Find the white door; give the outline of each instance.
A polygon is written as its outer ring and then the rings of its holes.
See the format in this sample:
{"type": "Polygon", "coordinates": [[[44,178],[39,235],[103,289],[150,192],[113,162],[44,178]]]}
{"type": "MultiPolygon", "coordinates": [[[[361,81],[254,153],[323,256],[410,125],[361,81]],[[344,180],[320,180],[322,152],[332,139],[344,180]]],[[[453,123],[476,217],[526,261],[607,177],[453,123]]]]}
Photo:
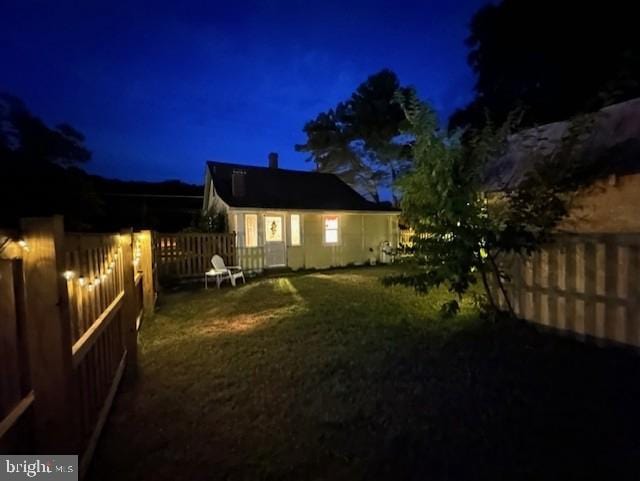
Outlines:
{"type": "Polygon", "coordinates": [[[286,266],[286,251],[285,244],[284,221],[284,216],[280,215],[265,215],[264,218],[265,225],[264,234],[265,241],[264,245],[265,259],[265,267],[281,267],[286,266]]]}

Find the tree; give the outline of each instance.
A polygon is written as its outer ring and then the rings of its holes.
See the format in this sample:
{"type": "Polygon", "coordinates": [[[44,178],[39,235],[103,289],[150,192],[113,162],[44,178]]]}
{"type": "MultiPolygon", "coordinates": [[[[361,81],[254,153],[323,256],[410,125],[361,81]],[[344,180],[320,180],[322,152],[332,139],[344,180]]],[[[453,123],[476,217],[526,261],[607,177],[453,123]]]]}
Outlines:
{"type": "Polygon", "coordinates": [[[334,173],[376,202],[380,201],[381,191],[387,189],[391,191],[394,203],[398,201],[394,189],[394,182],[410,165],[410,156],[409,139],[401,136],[402,127],[405,117],[399,105],[393,102],[395,91],[406,91],[400,85],[397,77],[392,71],[385,69],[371,76],[359,86],[348,100],[340,103],[334,108],[320,114],[313,120],[306,123],[303,130],[307,136],[307,143],[295,146],[297,151],[310,153],[308,160],[315,162],[317,171],[334,173]]]}
{"type": "MultiPolygon", "coordinates": [[[[492,283],[498,286],[509,303],[503,282],[506,277],[500,266],[500,258],[507,254],[529,254],[548,241],[557,223],[568,213],[572,192],[594,172],[577,161],[584,134],[591,124],[583,118],[571,125],[560,144],[551,155],[535,154],[534,167],[518,184],[489,199],[484,191],[485,172],[489,161],[504,155],[509,135],[517,121],[512,114],[499,129],[490,124],[475,132],[463,143],[439,130],[432,110],[412,93],[408,95],[400,93],[397,99],[404,108],[415,142],[413,146],[414,170],[399,181],[404,215],[414,229],[415,255],[422,267],[419,271],[388,278],[385,283],[408,285],[423,293],[443,284],[460,297],[481,279],[490,306],[498,308],[490,287],[492,283]]],[[[454,313],[459,309],[458,299],[443,305],[445,312],[454,313]]]]}
{"type": "Polygon", "coordinates": [[[85,163],[91,159],[91,153],[83,144],[85,139],[83,135],[67,123],[61,123],[52,129],[46,126],[41,120],[30,113],[23,102],[17,97],[4,93],[0,93],[0,121],[2,125],[0,129],[0,147],[4,161],[9,157],[37,164],[49,163],[64,166],[71,166],[85,163]]]}
{"type": "Polygon", "coordinates": [[[87,176],[78,166],[90,160],[91,152],[83,145],[84,137],[70,125],[63,123],[52,129],[28,111],[24,103],[16,97],[8,94],[0,94],[0,164],[2,171],[0,178],[0,221],[3,225],[14,224],[19,217],[48,215],[63,213],[69,226],[76,229],[85,227],[100,210],[101,205],[87,176]]]}
{"type": "Polygon", "coordinates": [[[496,123],[502,123],[514,109],[523,108],[522,127],[562,120],[581,114],[597,110],[606,105],[640,96],[640,44],[637,40],[635,5],[631,2],[615,0],[604,8],[601,2],[583,2],[579,4],[549,0],[504,0],[497,5],[488,5],[479,10],[472,19],[467,44],[470,49],[468,62],[476,75],[475,98],[469,105],[453,114],[449,123],[450,130],[460,127],[481,127],[488,116],[496,123]]]}

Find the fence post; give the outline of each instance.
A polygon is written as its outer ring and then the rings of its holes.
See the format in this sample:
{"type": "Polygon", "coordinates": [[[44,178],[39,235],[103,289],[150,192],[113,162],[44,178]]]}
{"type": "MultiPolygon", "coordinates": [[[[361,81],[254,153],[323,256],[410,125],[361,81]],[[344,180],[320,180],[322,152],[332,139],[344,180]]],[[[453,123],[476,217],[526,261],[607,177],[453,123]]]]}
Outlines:
{"type": "Polygon", "coordinates": [[[155,301],[154,280],[154,254],[152,242],[152,232],[149,230],[143,230],[137,235],[140,242],[141,257],[139,267],[143,274],[142,282],[143,284],[143,303],[145,316],[152,314],[154,310],[155,301]]]}
{"type": "Polygon", "coordinates": [[[29,218],[21,220],[22,239],[26,242],[23,255],[25,297],[25,329],[28,345],[31,381],[35,396],[33,408],[34,436],[37,451],[44,453],[77,453],[76,433],[73,411],[72,354],[67,284],[63,276],[63,259],[64,228],[62,215],[46,218],[29,218]]]}
{"type": "Polygon", "coordinates": [[[123,281],[123,288],[124,294],[121,318],[123,332],[125,344],[127,351],[127,363],[126,374],[129,379],[135,378],[137,374],[137,331],[136,320],[138,314],[135,287],[133,259],[133,234],[131,229],[121,230],[120,237],[120,245],[122,249],[123,281]]]}

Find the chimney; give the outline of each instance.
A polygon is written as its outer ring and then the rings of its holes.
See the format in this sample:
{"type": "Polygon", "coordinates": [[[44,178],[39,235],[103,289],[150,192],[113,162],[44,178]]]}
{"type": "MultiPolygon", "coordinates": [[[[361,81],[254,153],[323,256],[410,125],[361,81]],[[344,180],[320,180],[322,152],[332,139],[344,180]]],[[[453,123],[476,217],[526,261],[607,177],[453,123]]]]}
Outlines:
{"type": "Polygon", "coordinates": [[[274,152],[270,152],[268,156],[268,164],[269,168],[273,169],[277,169],[278,167],[278,153],[274,152]]]}

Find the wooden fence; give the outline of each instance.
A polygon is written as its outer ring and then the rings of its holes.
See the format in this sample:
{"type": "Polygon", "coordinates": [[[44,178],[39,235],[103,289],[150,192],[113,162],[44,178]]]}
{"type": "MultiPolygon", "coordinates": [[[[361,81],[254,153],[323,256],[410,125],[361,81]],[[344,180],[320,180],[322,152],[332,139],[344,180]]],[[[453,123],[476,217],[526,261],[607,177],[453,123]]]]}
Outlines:
{"type": "Polygon", "coordinates": [[[237,261],[244,271],[250,273],[261,273],[264,269],[264,260],[265,256],[264,251],[264,247],[237,247],[237,261]]]}
{"type": "Polygon", "coordinates": [[[137,328],[145,311],[152,311],[155,300],[151,253],[151,233],[147,231],[134,235],[131,231],[101,235],[64,233],[62,217],[23,219],[20,231],[4,237],[0,263],[0,451],[5,452],[80,454],[80,475],[85,473],[125,369],[134,377],[137,358],[137,328]]]}
{"type": "Polygon", "coordinates": [[[227,265],[235,265],[236,259],[235,233],[182,233],[168,234],[160,233],[155,235],[154,246],[157,272],[160,282],[202,277],[205,271],[211,269],[210,261],[213,255],[217,254],[221,256],[227,265]]]}
{"type": "MultiPolygon", "coordinates": [[[[640,234],[610,235],[568,235],[558,236],[555,242],[529,258],[514,256],[502,261],[511,279],[507,284],[507,291],[513,307],[519,317],[560,330],[570,331],[578,335],[640,347],[640,234]]],[[[501,307],[506,308],[505,299],[499,295],[501,307]]]]}

